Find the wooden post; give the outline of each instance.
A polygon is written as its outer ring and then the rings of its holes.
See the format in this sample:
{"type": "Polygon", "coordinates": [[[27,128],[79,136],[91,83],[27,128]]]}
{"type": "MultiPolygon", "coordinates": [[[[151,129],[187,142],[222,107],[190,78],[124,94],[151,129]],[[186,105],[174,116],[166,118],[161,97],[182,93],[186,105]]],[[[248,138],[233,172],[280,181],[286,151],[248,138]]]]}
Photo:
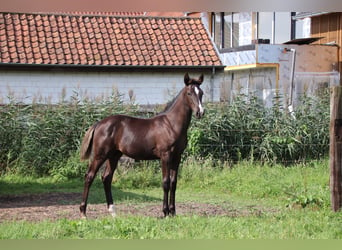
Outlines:
{"type": "Polygon", "coordinates": [[[335,86],[331,88],[330,105],[330,151],[329,155],[330,159],[330,183],[331,197],[332,209],[337,212],[342,208],[342,86],[335,86]]]}

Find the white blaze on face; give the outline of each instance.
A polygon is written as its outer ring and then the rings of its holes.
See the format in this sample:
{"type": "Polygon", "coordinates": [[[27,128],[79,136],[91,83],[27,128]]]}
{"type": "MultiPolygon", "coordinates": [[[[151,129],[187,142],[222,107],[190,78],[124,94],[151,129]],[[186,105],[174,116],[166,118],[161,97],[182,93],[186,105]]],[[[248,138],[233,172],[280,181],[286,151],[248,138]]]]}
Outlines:
{"type": "MultiPolygon", "coordinates": [[[[204,109],[201,102],[200,98],[198,98],[199,100],[199,109],[201,114],[205,113],[204,112],[204,109]]],[[[199,89],[196,85],[195,87],[195,92],[198,97],[199,97],[199,93],[200,93],[199,89]]]]}

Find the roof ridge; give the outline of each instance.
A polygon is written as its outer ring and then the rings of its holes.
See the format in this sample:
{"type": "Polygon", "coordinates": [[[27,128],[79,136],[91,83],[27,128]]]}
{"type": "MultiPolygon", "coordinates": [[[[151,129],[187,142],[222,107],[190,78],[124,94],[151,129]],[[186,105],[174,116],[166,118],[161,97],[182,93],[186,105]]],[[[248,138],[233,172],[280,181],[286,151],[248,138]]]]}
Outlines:
{"type": "Polygon", "coordinates": [[[45,16],[56,16],[83,17],[115,17],[134,18],[158,19],[197,19],[195,20],[201,19],[201,17],[187,16],[158,16],[138,15],[123,15],[117,14],[113,15],[103,14],[86,14],[68,13],[48,12],[0,12],[0,14],[22,15],[34,15],[36,16],[40,15],[45,16]]]}

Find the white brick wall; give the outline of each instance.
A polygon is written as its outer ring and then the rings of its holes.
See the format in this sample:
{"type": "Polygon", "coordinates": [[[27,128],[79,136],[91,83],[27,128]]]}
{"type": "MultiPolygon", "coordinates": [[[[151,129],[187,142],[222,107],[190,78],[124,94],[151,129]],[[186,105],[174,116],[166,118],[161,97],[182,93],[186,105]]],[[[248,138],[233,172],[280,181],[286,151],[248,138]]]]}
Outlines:
{"type": "MultiPolygon", "coordinates": [[[[61,71],[26,71],[20,70],[0,71],[0,103],[4,104],[9,102],[9,96],[14,97],[15,101],[28,104],[33,101],[41,103],[58,103],[65,92],[65,100],[69,100],[75,91],[82,97],[88,97],[93,99],[107,97],[111,95],[113,90],[116,90],[123,95],[124,101],[129,102],[129,91],[133,90],[135,103],[144,105],[149,104],[162,104],[172,99],[184,86],[183,78],[185,72],[158,72],[154,73],[148,72],[73,72],[69,71],[65,72],[61,71]]],[[[211,74],[207,73],[204,78],[203,89],[205,93],[205,101],[218,101],[219,93],[215,93],[219,90],[220,76],[215,76],[214,81],[211,81],[211,74]],[[214,100],[210,99],[214,96],[214,100]]],[[[196,78],[201,74],[189,72],[190,76],[196,78]]]]}

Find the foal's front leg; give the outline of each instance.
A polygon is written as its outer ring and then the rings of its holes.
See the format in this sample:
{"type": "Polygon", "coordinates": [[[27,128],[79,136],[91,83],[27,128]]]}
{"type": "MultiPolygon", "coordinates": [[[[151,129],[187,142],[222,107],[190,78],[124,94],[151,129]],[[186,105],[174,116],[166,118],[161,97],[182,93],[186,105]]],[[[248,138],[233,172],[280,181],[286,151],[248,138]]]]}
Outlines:
{"type": "Polygon", "coordinates": [[[169,210],[171,215],[174,216],[176,215],[175,197],[176,195],[177,182],[178,170],[181,158],[181,155],[175,154],[173,158],[172,159],[170,167],[170,195],[169,210]]]}
{"type": "Polygon", "coordinates": [[[170,170],[170,198],[169,209],[170,215],[174,216],[176,215],[175,198],[177,184],[177,180],[178,168],[177,166],[177,170],[173,169],[170,170]]]}
{"type": "Polygon", "coordinates": [[[168,160],[162,160],[162,179],[164,195],[163,202],[163,209],[164,217],[168,216],[170,212],[169,207],[169,201],[168,196],[169,198],[170,184],[170,170],[168,164],[168,160]]]}

